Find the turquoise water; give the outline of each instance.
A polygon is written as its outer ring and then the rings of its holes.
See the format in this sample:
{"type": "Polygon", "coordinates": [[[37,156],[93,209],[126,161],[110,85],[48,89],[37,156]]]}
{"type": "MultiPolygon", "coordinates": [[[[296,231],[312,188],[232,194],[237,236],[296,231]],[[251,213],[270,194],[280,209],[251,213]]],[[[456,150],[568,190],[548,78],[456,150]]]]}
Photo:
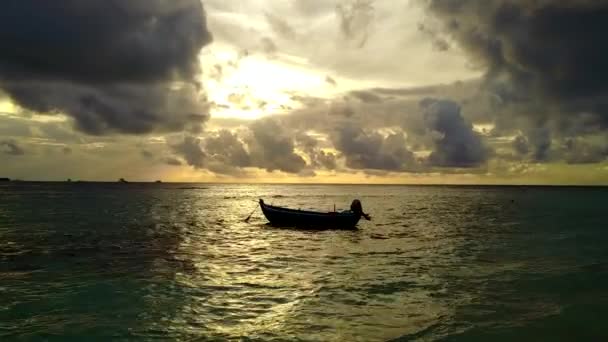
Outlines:
{"type": "Polygon", "coordinates": [[[205,340],[287,341],[608,341],[605,323],[608,312],[608,188],[343,186],[45,183],[6,183],[0,185],[0,341],[48,341],[205,340]],[[325,210],[347,208],[355,197],[361,200],[365,211],[372,215],[372,222],[360,221],[359,230],[314,232],[271,228],[258,209],[248,223],[242,221],[255,208],[259,197],[273,204],[325,210]]]}

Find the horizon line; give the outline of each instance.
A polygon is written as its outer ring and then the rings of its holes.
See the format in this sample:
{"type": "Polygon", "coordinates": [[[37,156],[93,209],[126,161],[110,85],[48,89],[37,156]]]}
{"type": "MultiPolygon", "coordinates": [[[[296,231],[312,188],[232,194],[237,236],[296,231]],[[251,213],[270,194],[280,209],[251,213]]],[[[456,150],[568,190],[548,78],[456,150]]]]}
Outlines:
{"type": "Polygon", "coordinates": [[[534,183],[326,183],[304,182],[299,183],[293,182],[241,182],[229,181],[227,182],[215,181],[125,181],[127,182],[104,180],[32,180],[10,179],[5,183],[64,183],[68,184],[77,183],[119,184],[123,185],[134,184],[196,184],[219,185],[303,185],[316,186],[320,185],[335,186],[448,186],[452,187],[457,186],[479,186],[522,187],[608,187],[608,184],[578,184],[574,183],[568,184],[562,184],[558,183],[554,184],[534,183]]]}

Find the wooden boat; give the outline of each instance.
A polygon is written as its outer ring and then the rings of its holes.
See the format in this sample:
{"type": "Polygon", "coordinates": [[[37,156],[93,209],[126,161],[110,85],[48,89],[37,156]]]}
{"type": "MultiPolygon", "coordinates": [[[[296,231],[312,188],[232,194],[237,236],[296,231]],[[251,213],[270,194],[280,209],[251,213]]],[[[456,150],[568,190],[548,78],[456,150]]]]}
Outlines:
{"type": "Polygon", "coordinates": [[[262,211],[272,226],[295,227],[313,229],[356,229],[356,225],[362,217],[367,220],[371,220],[370,216],[363,212],[361,204],[359,200],[354,200],[351,206],[351,210],[338,212],[322,212],[305,210],[291,209],[277,206],[267,205],[261,198],[259,201],[262,211]]]}

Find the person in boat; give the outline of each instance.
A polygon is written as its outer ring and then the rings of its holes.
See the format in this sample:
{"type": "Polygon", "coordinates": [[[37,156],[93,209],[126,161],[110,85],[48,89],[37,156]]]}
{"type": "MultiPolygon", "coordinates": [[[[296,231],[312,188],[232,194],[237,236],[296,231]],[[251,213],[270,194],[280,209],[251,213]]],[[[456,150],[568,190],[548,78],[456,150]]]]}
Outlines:
{"type": "Polygon", "coordinates": [[[371,220],[371,217],[367,214],[363,212],[362,206],[361,202],[357,199],[355,199],[351,204],[351,208],[350,206],[351,211],[362,216],[363,217],[367,220],[371,220]]]}

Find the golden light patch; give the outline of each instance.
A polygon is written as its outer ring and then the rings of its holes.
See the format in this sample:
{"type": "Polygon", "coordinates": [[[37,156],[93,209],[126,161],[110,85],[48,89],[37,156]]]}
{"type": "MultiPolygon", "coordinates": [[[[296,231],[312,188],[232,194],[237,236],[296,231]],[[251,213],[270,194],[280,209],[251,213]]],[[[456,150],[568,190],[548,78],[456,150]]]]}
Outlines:
{"type": "Polygon", "coordinates": [[[45,123],[54,122],[64,122],[68,121],[68,117],[63,114],[41,114],[29,111],[22,108],[9,99],[5,98],[0,100],[0,115],[5,116],[23,119],[26,119],[30,121],[45,123]],[[27,115],[22,115],[23,113],[27,113],[27,115]]]}
{"type": "Polygon", "coordinates": [[[307,68],[302,60],[297,64],[282,61],[282,59],[268,59],[263,56],[249,55],[245,56],[220,45],[218,52],[211,56],[204,56],[207,65],[213,64],[203,72],[201,77],[209,100],[213,104],[211,110],[211,116],[217,118],[257,119],[266,115],[286,113],[301,105],[297,99],[297,94],[307,94],[307,96],[328,97],[337,94],[336,86],[327,81],[327,74],[320,71],[307,68]],[[208,63],[210,58],[214,59],[217,63],[208,63]]]}
{"type": "Polygon", "coordinates": [[[486,124],[473,124],[473,130],[478,133],[482,135],[489,135],[495,127],[496,126],[492,123],[488,123],[486,124]]]}
{"type": "Polygon", "coordinates": [[[19,108],[11,101],[7,98],[3,98],[5,99],[0,99],[0,115],[5,114],[14,114],[18,112],[19,108]]]}

